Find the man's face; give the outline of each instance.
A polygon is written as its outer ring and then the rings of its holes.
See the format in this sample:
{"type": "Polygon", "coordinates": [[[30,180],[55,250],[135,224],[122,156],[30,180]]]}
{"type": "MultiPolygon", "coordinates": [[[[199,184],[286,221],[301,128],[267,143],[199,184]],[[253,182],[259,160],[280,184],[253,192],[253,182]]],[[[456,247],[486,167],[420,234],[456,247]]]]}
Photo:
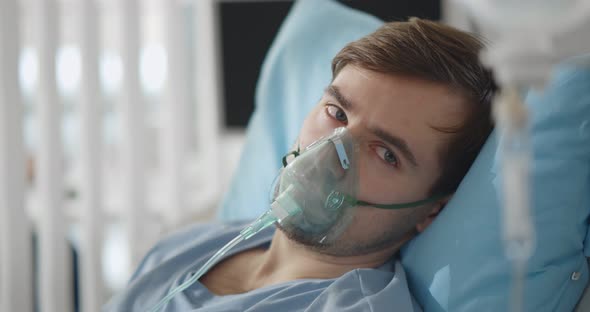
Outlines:
{"type": "MultiPolygon", "coordinates": [[[[359,141],[358,167],[359,181],[358,200],[380,204],[404,203],[425,199],[430,195],[429,190],[441,172],[439,160],[441,152],[451,135],[435,129],[460,125],[465,117],[465,109],[462,97],[439,84],[400,76],[393,76],[347,65],[340,72],[325,92],[319,103],[306,118],[299,136],[299,145],[304,148],[321,137],[329,135],[336,127],[346,127],[359,141]]],[[[389,210],[367,207],[358,207],[351,224],[338,240],[329,244],[318,244],[297,233],[285,233],[291,238],[303,244],[331,255],[357,255],[379,250],[403,243],[414,235],[417,224],[425,220],[432,210],[441,206],[440,202],[421,207],[398,210],[389,210]]]]}

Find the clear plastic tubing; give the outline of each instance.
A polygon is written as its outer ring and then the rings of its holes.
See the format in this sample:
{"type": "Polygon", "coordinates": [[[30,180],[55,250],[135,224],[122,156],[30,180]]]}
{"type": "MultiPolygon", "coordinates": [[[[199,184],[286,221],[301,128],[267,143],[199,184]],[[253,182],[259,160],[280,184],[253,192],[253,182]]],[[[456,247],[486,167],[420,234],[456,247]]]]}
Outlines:
{"type": "Polygon", "coordinates": [[[189,279],[171,291],[159,302],[149,312],[157,312],[177,294],[185,290],[197,281],[231,249],[242,241],[248,239],[262,230],[273,224],[278,220],[270,210],[269,210],[241,231],[239,235],[225,245],[220,249],[189,279]]]}

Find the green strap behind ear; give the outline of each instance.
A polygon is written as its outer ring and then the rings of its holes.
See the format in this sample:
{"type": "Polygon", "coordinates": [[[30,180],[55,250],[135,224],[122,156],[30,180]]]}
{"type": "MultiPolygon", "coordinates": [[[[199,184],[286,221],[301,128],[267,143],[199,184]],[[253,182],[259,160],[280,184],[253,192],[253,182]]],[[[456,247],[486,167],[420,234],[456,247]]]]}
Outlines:
{"type": "Polygon", "coordinates": [[[363,201],[359,201],[350,196],[346,196],[346,200],[351,204],[355,204],[361,206],[367,206],[376,208],[393,210],[398,209],[411,208],[434,202],[451,194],[439,194],[426,199],[417,201],[404,203],[394,204],[376,204],[363,201]]]}

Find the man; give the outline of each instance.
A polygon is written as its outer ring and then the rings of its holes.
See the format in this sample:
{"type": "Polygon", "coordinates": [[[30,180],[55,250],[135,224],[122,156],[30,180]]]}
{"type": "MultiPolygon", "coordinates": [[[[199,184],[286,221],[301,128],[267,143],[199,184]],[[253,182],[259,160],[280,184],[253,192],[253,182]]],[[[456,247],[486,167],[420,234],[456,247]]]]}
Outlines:
{"type": "MultiPolygon", "coordinates": [[[[478,53],[483,44],[474,36],[437,23],[416,19],[405,22],[387,23],[374,33],[348,45],[336,55],[332,63],[333,79],[316,107],[305,120],[297,144],[303,148],[339,127],[344,127],[359,140],[358,158],[359,200],[379,204],[415,202],[428,198],[437,199],[412,208],[390,210],[364,206],[358,206],[350,224],[337,240],[322,244],[280,226],[262,232],[234,248],[196,283],[174,296],[162,311],[374,311],[395,309],[402,311],[421,310],[408,290],[403,269],[394,257],[403,244],[427,228],[445,205],[472,163],[491,130],[490,103],[494,88],[491,76],[478,61],[478,53]]],[[[233,225],[207,225],[186,229],[157,244],[139,266],[127,289],[104,308],[108,311],[146,311],[154,306],[173,289],[190,278],[209,257],[239,233],[245,224],[233,225]]]]}

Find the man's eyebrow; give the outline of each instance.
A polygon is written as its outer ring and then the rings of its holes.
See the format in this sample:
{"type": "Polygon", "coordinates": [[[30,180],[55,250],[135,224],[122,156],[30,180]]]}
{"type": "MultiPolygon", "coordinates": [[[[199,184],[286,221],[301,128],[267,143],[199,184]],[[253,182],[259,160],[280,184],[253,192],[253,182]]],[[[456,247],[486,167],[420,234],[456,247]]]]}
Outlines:
{"type": "MultiPolygon", "coordinates": [[[[373,128],[369,130],[381,139],[394,146],[401,151],[403,155],[414,167],[418,167],[418,164],[414,155],[408,146],[406,141],[396,136],[390,134],[380,128],[373,128]]],[[[326,89],[325,92],[336,99],[341,105],[345,110],[351,110],[354,105],[347,98],[343,96],[338,87],[333,85],[329,85],[326,89]]]]}
{"type": "Polygon", "coordinates": [[[333,85],[330,85],[326,88],[325,92],[335,98],[341,105],[345,110],[349,110],[350,111],[354,105],[347,98],[343,96],[338,87],[333,85]]]}
{"type": "Polygon", "coordinates": [[[381,139],[394,146],[400,150],[403,155],[414,167],[418,167],[418,164],[414,155],[409,148],[407,144],[403,139],[388,133],[382,129],[378,128],[373,128],[369,130],[381,139]]]}

